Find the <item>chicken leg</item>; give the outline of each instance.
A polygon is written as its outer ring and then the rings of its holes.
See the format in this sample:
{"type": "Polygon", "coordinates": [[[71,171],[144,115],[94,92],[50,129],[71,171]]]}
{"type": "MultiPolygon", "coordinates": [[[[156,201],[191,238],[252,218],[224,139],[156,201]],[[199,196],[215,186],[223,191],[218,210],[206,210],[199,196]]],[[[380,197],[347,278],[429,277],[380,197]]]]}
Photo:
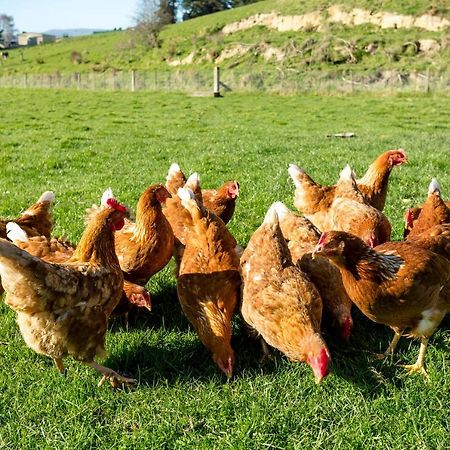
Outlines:
{"type": "Polygon", "coordinates": [[[428,381],[429,377],[425,369],[424,364],[425,358],[428,342],[428,337],[422,337],[420,346],[419,355],[417,360],[415,364],[409,365],[400,365],[404,368],[410,373],[421,373],[428,381]]]}
{"type": "Polygon", "coordinates": [[[269,362],[274,360],[274,358],[270,349],[268,345],[261,335],[259,339],[260,341],[262,353],[258,361],[259,364],[263,365],[269,362]]]}
{"type": "Polygon", "coordinates": [[[62,358],[53,358],[53,360],[55,364],[60,375],[65,377],[67,373],[67,371],[64,367],[63,363],[62,358]]]}
{"type": "Polygon", "coordinates": [[[381,360],[389,356],[392,358],[396,347],[404,331],[398,332],[396,330],[393,338],[390,344],[384,353],[374,355],[377,359],[381,360]]]}
{"type": "Polygon", "coordinates": [[[127,385],[127,386],[136,384],[138,380],[122,376],[113,370],[107,367],[103,366],[99,364],[94,361],[84,361],[84,365],[85,364],[104,374],[102,378],[98,384],[98,387],[102,386],[107,379],[114,389],[123,385],[127,385]]]}

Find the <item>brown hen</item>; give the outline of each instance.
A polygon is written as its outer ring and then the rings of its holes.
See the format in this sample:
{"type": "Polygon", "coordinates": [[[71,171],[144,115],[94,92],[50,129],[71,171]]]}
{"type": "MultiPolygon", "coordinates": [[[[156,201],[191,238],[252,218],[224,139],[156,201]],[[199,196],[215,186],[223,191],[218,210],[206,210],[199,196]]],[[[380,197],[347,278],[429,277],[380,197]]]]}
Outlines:
{"type": "MultiPolygon", "coordinates": [[[[296,187],[294,201],[296,208],[300,211],[316,226],[321,230],[326,229],[327,213],[334,199],[335,195],[336,186],[323,186],[316,183],[304,170],[291,163],[288,171],[296,187]]],[[[392,168],[401,164],[407,162],[406,152],[402,149],[390,150],[380,155],[369,167],[363,178],[357,180],[357,186],[363,195],[366,203],[381,211],[383,210],[386,198],[389,178],[392,168]]]]}
{"type": "Polygon", "coordinates": [[[446,224],[435,225],[421,233],[412,236],[408,236],[406,242],[408,242],[439,254],[450,261],[450,223],[446,224]]]}
{"type": "Polygon", "coordinates": [[[6,224],[11,221],[17,223],[20,227],[26,231],[27,235],[32,236],[38,236],[43,235],[49,238],[53,227],[53,219],[50,213],[50,207],[53,202],[55,197],[53,192],[49,191],[45,191],[41,196],[36,203],[32,205],[26,210],[15,220],[7,219],[0,220],[0,238],[6,239],[6,224]]]}
{"type": "Polygon", "coordinates": [[[390,174],[393,168],[407,162],[407,156],[404,149],[388,150],[379,156],[375,160],[369,167],[363,177],[357,180],[357,186],[364,196],[368,204],[369,204],[380,211],[383,211],[385,205],[390,174]]]}
{"type": "Polygon", "coordinates": [[[252,236],[241,258],[243,281],[243,290],[241,311],[244,319],[249,326],[262,336],[265,342],[281,351],[292,361],[305,362],[311,366],[318,384],[327,375],[330,358],[328,349],[320,334],[320,328],[322,312],[322,302],[318,291],[308,278],[292,261],[289,250],[280,228],[275,208],[273,205],[268,211],[263,223],[252,236]]]}
{"type": "MultiPolygon", "coordinates": [[[[61,264],[67,262],[72,256],[75,251],[76,246],[62,239],[53,237],[50,239],[44,236],[38,236],[28,237],[26,233],[14,222],[7,223],[7,236],[15,245],[33,255],[47,262],[61,264]]],[[[128,314],[131,304],[151,310],[151,300],[148,291],[143,287],[125,280],[124,279],[123,292],[121,300],[115,308],[112,314],[117,315],[124,314],[126,318],[126,327],[128,324],[128,314]]],[[[91,214],[94,219],[97,212],[91,214]]]]}
{"type": "Polygon", "coordinates": [[[339,230],[346,231],[359,237],[372,247],[381,244],[390,240],[391,234],[391,226],[387,218],[383,213],[364,202],[364,198],[358,189],[351,168],[347,165],[341,173],[340,178],[336,186],[335,197],[329,210],[327,227],[322,231],[339,230]]]}
{"type": "MultiPolygon", "coordinates": [[[[188,185],[194,193],[197,199],[202,202],[205,207],[209,209],[222,219],[226,225],[231,219],[234,213],[236,200],[239,195],[239,183],[236,181],[230,181],[225,183],[218,189],[205,189],[201,190],[193,185],[194,189],[188,185]]],[[[187,181],[185,176],[178,164],[174,163],[170,166],[166,181],[166,186],[170,193],[175,197],[178,188],[184,187],[184,186],[187,181]]]]}
{"type": "Polygon", "coordinates": [[[410,209],[406,212],[405,219],[406,225],[405,227],[404,236],[415,236],[420,234],[435,225],[446,223],[450,223],[450,202],[445,203],[442,197],[440,187],[436,179],[433,178],[429,186],[427,200],[421,207],[410,209]]]}
{"type": "Polygon", "coordinates": [[[197,333],[201,341],[211,353],[214,361],[227,377],[232,377],[235,355],[230,343],[232,333],[231,322],[239,297],[241,278],[240,273],[239,258],[235,250],[236,242],[221,219],[201,204],[189,188],[181,188],[178,192],[182,207],[190,214],[191,218],[186,237],[186,245],[182,256],[177,284],[178,297],[183,311],[197,333]]]}
{"type": "Polygon", "coordinates": [[[108,318],[120,299],[123,288],[123,277],[114,248],[114,231],[123,227],[126,208],[113,198],[107,198],[105,207],[99,210],[95,217],[86,228],[78,246],[70,259],[62,264],[47,263],[5,240],[0,239],[0,271],[6,293],[5,302],[17,312],[17,320],[22,335],[27,345],[38,353],[46,355],[53,359],[59,371],[64,372],[62,357],[69,355],[101,372],[104,376],[102,380],[109,379],[113,385],[136,381],[122,376],[112,370],[96,363],[93,358],[105,355],[105,338],[108,318]]]}
{"type": "Polygon", "coordinates": [[[217,190],[210,189],[202,191],[203,201],[204,206],[214,212],[217,216],[221,218],[226,225],[231,219],[235,210],[236,200],[239,195],[239,184],[236,180],[227,182],[217,190]]]}
{"type": "Polygon", "coordinates": [[[127,222],[124,228],[116,234],[115,247],[118,258],[126,280],[143,286],[149,281],[150,277],[165,267],[173,254],[174,236],[172,229],[162,210],[162,205],[171,195],[163,185],[153,184],[144,191],[137,204],[135,222],[127,222]]]}
{"type": "Polygon", "coordinates": [[[313,259],[312,254],[320,238],[320,232],[308,219],[299,216],[290,210],[281,202],[275,202],[274,207],[278,216],[280,227],[289,249],[293,263],[298,265],[303,272],[307,274],[318,290],[323,302],[324,311],[328,314],[333,327],[337,326],[341,339],[348,342],[353,324],[351,313],[352,303],[344,288],[341,275],[337,267],[325,258],[318,256],[313,259]]]}
{"type": "Polygon", "coordinates": [[[450,281],[450,262],[437,254],[406,242],[389,242],[372,249],[356,236],[343,232],[332,231],[323,233],[314,252],[328,258],[339,267],[346,290],[354,303],[370,320],[390,326],[395,332],[394,338],[384,355],[392,354],[401,336],[406,333],[421,340],[419,356],[415,365],[405,366],[410,372],[419,372],[425,375],[424,360],[429,337],[433,334],[450,308],[450,297],[441,295],[442,288],[450,281]]]}

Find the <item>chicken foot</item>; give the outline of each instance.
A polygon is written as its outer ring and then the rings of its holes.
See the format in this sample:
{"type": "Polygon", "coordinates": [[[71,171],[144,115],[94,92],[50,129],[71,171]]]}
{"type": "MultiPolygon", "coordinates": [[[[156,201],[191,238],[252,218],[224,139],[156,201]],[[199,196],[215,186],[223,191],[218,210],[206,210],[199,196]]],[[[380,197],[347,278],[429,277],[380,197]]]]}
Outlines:
{"type": "Polygon", "coordinates": [[[423,376],[428,380],[429,378],[428,374],[425,369],[424,364],[425,358],[428,342],[428,337],[422,337],[420,346],[419,355],[417,360],[415,364],[409,365],[403,365],[399,366],[402,367],[408,371],[408,373],[419,373],[423,376]]]}
{"type": "Polygon", "coordinates": [[[103,385],[105,381],[109,381],[112,387],[115,388],[125,385],[130,386],[128,385],[133,385],[137,383],[137,380],[135,379],[122,376],[113,370],[107,367],[103,366],[99,364],[94,361],[89,362],[85,361],[83,363],[93,368],[103,374],[103,378],[99,381],[98,386],[99,387],[103,385]]]}
{"type": "Polygon", "coordinates": [[[392,358],[397,345],[403,333],[403,331],[399,332],[395,331],[395,333],[391,342],[385,352],[380,354],[375,354],[375,357],[380,360],[384,359],[389,356],[392,358]]]}

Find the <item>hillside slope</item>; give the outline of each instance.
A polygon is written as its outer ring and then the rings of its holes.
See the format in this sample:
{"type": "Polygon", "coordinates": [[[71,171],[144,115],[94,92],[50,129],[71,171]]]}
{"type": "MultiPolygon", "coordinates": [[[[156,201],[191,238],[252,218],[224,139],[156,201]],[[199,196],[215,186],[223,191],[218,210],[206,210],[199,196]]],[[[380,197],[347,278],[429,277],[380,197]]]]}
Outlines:
{"type": "Polygon", "coordinates": [[[437,72],[449,72],[450,50],[450,8],[445,0],[382,1],[354,0],[343,2],[308,0],[301,2],[294,0],[266,0],[239,8],[210,15],[166,27],[160,34],[160,48],[147,49],[138,43],[130,30],[67,39],[38,47],[13,50],[0,67],[0,74],[29,73],[53,73],[121,71],[133,69],[144,70],[164,70],[194,68],[200,69],[220,65],[225,68],[248,72],[255,69],[269,71],[276,70],[325,70],[330,72],[383,70],[420,71],[430,67],[437,72]],[[77,52],[77,57],[73,58],[73,52],[77,52]]]}

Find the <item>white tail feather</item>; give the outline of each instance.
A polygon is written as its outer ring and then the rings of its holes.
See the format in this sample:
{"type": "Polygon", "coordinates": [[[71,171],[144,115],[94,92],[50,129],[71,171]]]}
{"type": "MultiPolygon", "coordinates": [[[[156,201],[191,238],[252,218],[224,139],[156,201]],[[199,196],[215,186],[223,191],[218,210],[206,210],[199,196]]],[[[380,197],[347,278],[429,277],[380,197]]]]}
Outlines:
{"type": "Polygon", "coordinates": [[[290,213],[290,211],[286,206],[285,204],[279,201],[274,203],[273,202],[272,206],[275,210],[277,214],[279,219],[282,220],[290,213]]]}
{"type": "Polygon", "coordinates": [[[348,163],[340,173],[340,180],[345,180],[347,181],[354,180],[354,173],[351,168],[349,164],[348,163]]]}
{"type": "Polygon", "coordinates": [[[296,187],[300,187],[301,183],[298,179],[299,176],[305,173],[303,169],[299,168],[297,165],[293,164],[289,164],[288,171],[288,172],[294,183],[296,187]]]}
{"type": "Polygon", "coordinates": [[[106,206],[107,204],[107,200],[111,198],[114,198],[114,196],[111,188],[109,186],[104,192],[101,198],[101,204],[102,206],[106,206]]]}
{"type": "Polygon", "coordinates": [[[55,198],[55,194],[51,191],[47,191],[43,193],[38,200],[37,203],[48,202],[52,203],[53,202],[55,198]]]}
{"type": "Polygon", "coordinates": [[[200,185],[200,178],[198,173],[196,172],[194,172],[194,173],[190,175],[186,182],[185,187],[190,189],[193,191],[195,191],[200,185]]]}
{"type": "Polygon", "coordinates": [[[172,163],[169,169],[168,174],[166,180],[168,181],[175,175],[181,172],[180,166],[176,163],[172,163]]]}
{"type": "Polygon", "coordinates": [[[272,204],[270,208],[268,210],[265,216],[264,220],[264,224],[273,225],[278,224],[278,215],[277,213],[275,204],[272,204]]]}
{"type": "Polygon", "coordinates": [[[13,242],[17,241],[21,241],[25,242],[28,241],[28,236],[26,232],[17,224],[14,222],[8,222],[6,226],[6,230],[7,238],[13,242]]]}
{"type": "Polygon", "coordinates": [[[433,178],[429,186],[428,193],[428,195],[435,194],[436,194],[439,196],[441,196],[441,191],[440,186],[436,178],[433,178]]]}
{"type": "Polygon", "coordinates": [[[187,209],[188,209],[189,205],[191,201],[195,201],[195,196],[191,189],[187,188],[179,188],[177,192],[177,194],[181,201],[182,206],[187,209]]]}

